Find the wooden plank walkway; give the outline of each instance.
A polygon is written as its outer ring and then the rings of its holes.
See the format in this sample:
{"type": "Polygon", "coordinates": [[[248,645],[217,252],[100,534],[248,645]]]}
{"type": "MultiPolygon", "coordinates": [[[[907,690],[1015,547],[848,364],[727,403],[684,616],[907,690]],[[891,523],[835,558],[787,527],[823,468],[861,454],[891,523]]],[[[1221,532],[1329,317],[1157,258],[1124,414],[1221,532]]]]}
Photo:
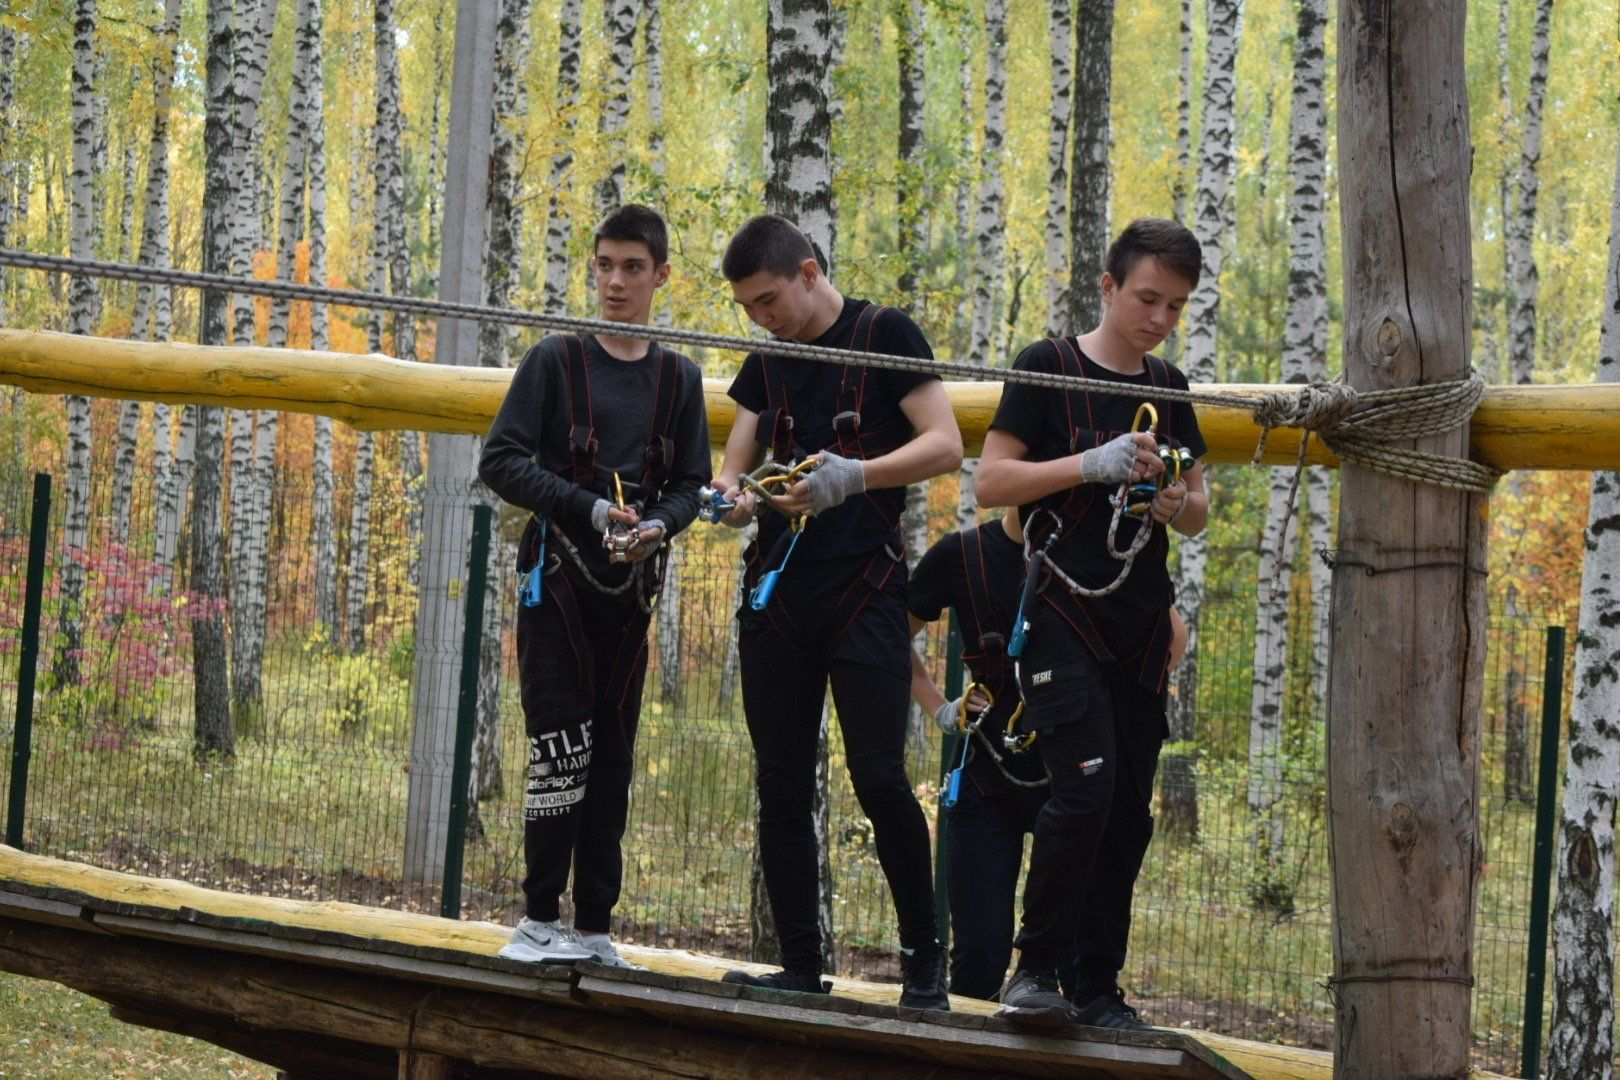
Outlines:
{"type": "Polygon", "coordinates": [[[834,995],[820,998],[730,986],[717,977],[736,962],[679,951],[624,947],[622,952],[649,971],[519,964],[496,957],[507,928],[333,902],[309,902],[227,893],[31,855],[0,845],[0,969],[64,983],[109,1002],[120,1019],[196,1036],[275,1065],[291,1078],[340,1074],[364,1077],[660,1076],[949,1077],[984,1075],[1098,1078],[1180,1077],[1315,1080],[1331,1076],[1331,1055],[1190,1032],[1121,1033],[1080,1027],[1056,1036],[1029,1036],[992,1017],[993,1004],[956,997],[951,1014],[900,1009],[895,986],[836,979],[834,995]]]}

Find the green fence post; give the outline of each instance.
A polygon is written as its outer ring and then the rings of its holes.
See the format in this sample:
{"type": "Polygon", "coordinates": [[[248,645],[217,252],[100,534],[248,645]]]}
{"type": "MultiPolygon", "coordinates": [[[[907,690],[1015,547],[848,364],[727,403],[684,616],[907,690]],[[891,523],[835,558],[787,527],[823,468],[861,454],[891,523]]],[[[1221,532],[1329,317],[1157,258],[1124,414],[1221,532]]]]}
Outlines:
{"type": "MultiPolygon", "coordinates": [[[[934,894],[940,944],[942,948],[949,949],[950,931],[949,907],[946,883],[946,851],[947,815],[942,801],[936,811],[935,883],[934,894]]],[[[948,620],[946,681],[944,692],[947,699],[955,699],[962,694],[964,686],[964,671],[960,625],[953,608],[948,620]]],[[[938,777],[942,800],[945,780],[959,751],[960,734],[951,733],[943,736],[938,777]]]]}
{"type": "Polygon", "coordinates": [[[13,735],[7,820],[5,834],[5,844],[18,848],[22,847],[31,744],[35,681],[38,655],[44,575],[51,491],[51,476],[45,473],[37,473],[34,478],[30,540],[28,554],[17,690],[16,719],[13,735]]]}
{"type": "Polygon", "coordinates": [[[1562,713],[1565,627],[1549,626],[1546,632],[1546,650],[1533,857],[1533,871],[1522,1036],[1521,1075],[1527,1078],[1539,1078],[1539,1067],[1553,855],[1554,823],[1562,713]]]}
{"type": "Polygon", "coordinates": [[[474,507],[453,761],[449,823],[441,900],[441,916],[459,919],[466,834],[472,745],[477,716],[478,685],[487,572],[491,533],[492,507],[482,503],[474,507]]]}

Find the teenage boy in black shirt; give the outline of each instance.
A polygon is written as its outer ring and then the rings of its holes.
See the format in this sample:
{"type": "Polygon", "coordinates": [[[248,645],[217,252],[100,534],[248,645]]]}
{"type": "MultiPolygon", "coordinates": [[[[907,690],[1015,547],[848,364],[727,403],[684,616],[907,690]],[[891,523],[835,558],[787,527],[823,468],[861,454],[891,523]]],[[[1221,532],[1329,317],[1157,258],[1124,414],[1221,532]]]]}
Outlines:
{"type": "Polygon", "coordinates": [[[1016,669],[1030,727],[1052,780],[1050,800],[1037,819],[1018,939],[1019,967],[1003,992],[1004,1013],[1014,1021],[1054,1027],[1073,1020],[1099,1026],[1143,1027],[1117,984],[1128,938],[1132,892],[1152,831],[1150,788],[1166,730],[1164,685],[1171,637],[1167,526],[1192,536],[1207,524],[1208,503],[1197,464],[1155,496],[1145,518],[1124,514],[1110,541],[1111,497],[1120,483],[1157,479],[1164,471],[1151,434],[1129,434],[1142,401],[1157,405],[1158,432],[1200,457],[1206,448],[1190,405],[1154,398],[1155,387],[1186,387],[1182,372],[1149,353],[1171,332],[1200,273],[1200,245],[1186,228],[1164,219],[1137,219],[1111,245],[1101,283],[1105,311],[1100,326],[1078,337],[1037,343],[1023,351],[1014,367],[1108,380],[1132,391],[1124,395],[1007,386],[986,440],[975,489],[982,506],[1020,506],[1032,551],[1047,550],[1049,578],[1025,614],[1031,627],[1016,669]],[[1078,925],[1079,1002],[1072,1011],[1058,991],[1056,968],[1062,941],[1078,925]],[[1110,545],[1123,552],[1141,527],[1152,530],[1144,548],[1128,563],[1110,555],[1110,545]]]}
{"type": "MultiPolygon", "coordinates": [[[[594,960],[625,967],[608,934],[622,879],[621,841],[625,828],[651,609],[660,589],[667,542],[697,515],[697,493],[710,476],[710,449],[701,372],[692,361],[641,335],[547,336],[524,356],[485,443],[478,474],[500,498],[533,514],[519,544],[518,569],[526,574],[517,628],[521,694],[530,749],[525,801],[526,914],[500,955],[524,961],[594,960]],[[574,927],[561,924],[559,902],[573,864],[574,927]]],[[[607,215],[595,234],[594,270],[601,317],[637,329],[648,325],[654,292],[669,278],[667,227],[656,211],[631,203],[607,215]]]]}
{"type": "MultiPolygon", "coordinates": [[[[730,971],[726,981],[806,992],[824,992],[817,907],[819,855],[811,818],[822,704],[830,683],[855,793],[873,827],[876,849],[898,911],[903,977],[902,1006],[948,1009],[933,900],[928,827],[904,767],[909,678],[905,564],[898,526],[908,484],[958,469],[962,458],[961,437],[942,385],[935,377],[761,354],[749,355],[729,391],[738,408],[716,484],[737,504],[725,521],[741,528],[759,508],[753,494],[739,490],[738,477],[756,467],[768,448],[779,463],[814,455],[820,464],[779,500],[786,511],[811,515],[764,609],[745,603],[738,613],[740,667],[746,719],[756,755],[761,860],[786,970],[762,976],[730,971]]],[[[903,356],[932,356],[915,323],[898,311],[843,297],[825,276],[806,237],[783,218],[765,214],[748,221],[731,240],[721,263],[735,298],[751,319],[779,339],[903,356]]],[[[746,568],[750,587],[787,557],[786,518],[767,511],[746,568]]]]}
{"type": "MultiPolygon", "coordinates": [[[[961,698],[948,701],[930,676],[922,657],[913,649],[912,697],[933,716],[943,734],[960,734],[976,723],[977,730],[969,741],[954,804],[946,807],[945,873],[951,922],[950,993],[992,1001],[1000,991],[1012,953],[1015,928],[1015,897],[1024,844],[1048,798],[1050,779],[1035,746],[1008,745],[1003,736],[1015,715],[1014,735],[1022,734],[1021,696],[1005,649],[1025,575],[1023,535],[1016,508],[998,521],[945,535],[926,552],[910,575],[908,605],[913,638],[948,609],[956,613],[962,641],[962,655],[973,681],[961,698]]],[[[1058,980],[1071,1000],[1078,989],[1074,948],[1071,942],[1059,949],[1058,980]]],[[[1170,668],[1174,668],[1186,643],[1185,625],[1173,608],[1170,668]]]]}

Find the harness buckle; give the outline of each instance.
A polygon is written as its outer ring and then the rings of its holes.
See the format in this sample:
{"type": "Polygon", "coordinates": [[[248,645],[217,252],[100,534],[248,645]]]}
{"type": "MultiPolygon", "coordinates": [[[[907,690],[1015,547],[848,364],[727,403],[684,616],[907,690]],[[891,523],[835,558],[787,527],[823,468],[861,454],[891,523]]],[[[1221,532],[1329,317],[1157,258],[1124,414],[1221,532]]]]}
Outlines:
{"type": "Polygon", "coordinates": [[[832,422],[832,427],[835,433],[842,438],[853,438],[858,436],[861,424],[861,413],[854,410],[845,410],[835,415],[832,422]]]}

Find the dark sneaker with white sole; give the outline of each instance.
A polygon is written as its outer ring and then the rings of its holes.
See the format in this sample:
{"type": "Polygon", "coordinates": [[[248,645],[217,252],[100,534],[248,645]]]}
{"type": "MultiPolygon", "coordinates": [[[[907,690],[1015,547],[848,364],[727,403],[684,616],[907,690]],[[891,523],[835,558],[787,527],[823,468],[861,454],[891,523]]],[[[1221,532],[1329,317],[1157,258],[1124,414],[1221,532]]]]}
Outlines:
{"type": "Polygon", "coordinates": [[[995,1014],[1020,1027],[1054,1030],[1068,1026],[1072,1021],[1072,1008],[1060,992],[1056,972],[1051,970],[1018,969],[1003,990],[1001,996],[1002,1008],[995,1014]]]}
{"type": "Polygon", "coordinates": [[[945,952],[937,942],[931,942],[915,950],[901,950],[902,990],[899,1003],[901,1007],[934,1011],[949,1011],[950,1007],[946,985],[945,952]]]}
{"type": "Polygon", "coordinates": [[[1076,1023],[1085,1026],[1134,1031],[1151,1031],[1152,1026],[1143,1021],[1136,1009],[1125,1001],[1123,990],[1116,986],[1112,990],[1096,996],[1086,1003],[1076,1005],[1072,1011],[1076,1023]]]}
{"type": "Polygon", "coordinates": [[[815,994],[830,994],[831,984],[821,978],[820,974],[815,972],[796,972],[785,970],[758,975],[746,971],[734,969],[726,972],[721,981],[725,983],[765,989],[815,994]]]}

